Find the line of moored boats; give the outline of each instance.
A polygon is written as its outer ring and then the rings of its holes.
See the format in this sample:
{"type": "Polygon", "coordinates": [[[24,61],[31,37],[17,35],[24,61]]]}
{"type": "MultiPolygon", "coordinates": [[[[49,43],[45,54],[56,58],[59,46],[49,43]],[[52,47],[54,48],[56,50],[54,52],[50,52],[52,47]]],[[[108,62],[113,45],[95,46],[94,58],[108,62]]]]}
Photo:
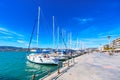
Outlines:
{"type": "Polygon", "coordinates": [[[67,60],[71,58],[76,57],[83,54],[83,52],[79,50],[67,50],[65,51],[50,51],[46,53],[43,51],[42,52],[42,53],[36,51],[35,53],[35,51],[30,53],[31,54],[27,55],[27,60],[34,63],[41,64],[59,64],[59,61],[67,60]]]}

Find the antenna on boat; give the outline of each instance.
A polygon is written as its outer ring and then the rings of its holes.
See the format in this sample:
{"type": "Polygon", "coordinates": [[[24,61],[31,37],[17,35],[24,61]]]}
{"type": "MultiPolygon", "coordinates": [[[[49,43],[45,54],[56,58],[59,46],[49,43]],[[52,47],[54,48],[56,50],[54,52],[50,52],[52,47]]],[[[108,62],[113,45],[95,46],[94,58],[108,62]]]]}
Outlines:
{"type": "Polygon", "coordinates": [[[55,38],[54,31],[54,26],[55,28],[54,21],[54,15],[53,18],[53,49],[54,47],[55,38]]]}
{"type": "Polygon", "coordinates": [[[38,19],[37,32],[37,49],[38,47],[38,46],[39,42],[38,44],[39,38],[39,31],[40,25],[39,27],[40,23],[40,5],[38,8],[38,19]]]}

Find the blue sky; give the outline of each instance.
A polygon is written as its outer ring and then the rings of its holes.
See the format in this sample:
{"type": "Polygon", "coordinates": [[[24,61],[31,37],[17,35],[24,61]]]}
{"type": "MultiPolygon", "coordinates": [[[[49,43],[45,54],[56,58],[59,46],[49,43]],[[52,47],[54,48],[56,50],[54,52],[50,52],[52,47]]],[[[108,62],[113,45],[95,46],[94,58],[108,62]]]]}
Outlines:
{"type": "MultiPolygon", "coordinates": [[[[116,38],[120,37],[120,22],[119,24],[120,18],[120,1],[118,0],[1,0],[0,3],[0,46],[10,46],[27,47],[29,42],[30,34],[31,36],[32,29],[35,19],[37,19],[37,9],[40,4],[41,9],[40,28],[40,33],[39,38],[40,36],[39,43],[39,47],[53,47],[52,44],[52,16],[55,16],[55,29],[57,29],[58,25],[60,28],[60,32],[63,28],[64,29],[66,33],[66,35],[71,32],[72,33],[72,37],[73,45],[76,44],[77,37],[85,46],[86,47],[97,47],[101,44],[107,44],[108,42],[107,38],[106,38],[109,34],[111,37],[111,41],[116,38]]],[[[32,42],[32,46],[36,46],[36,38],[34,37],[32,42]]],[[[61,39],[59,43],[62,43],[61,39]]],[[[66,42],[68,42],[67,39],[66,42]]]]}

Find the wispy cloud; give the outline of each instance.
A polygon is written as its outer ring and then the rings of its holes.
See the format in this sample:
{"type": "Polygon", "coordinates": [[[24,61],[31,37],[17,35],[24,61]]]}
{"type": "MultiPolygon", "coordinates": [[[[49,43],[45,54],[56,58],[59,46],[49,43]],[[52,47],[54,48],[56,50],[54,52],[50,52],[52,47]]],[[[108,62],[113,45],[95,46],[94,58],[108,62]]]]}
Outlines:
{"type": "Polygon", "coordinates": [[[25,41],[21,40],[17,40],[18,43],[25,43],[25,41]]]}
{"type": "Polygon", "coordinates": [[[115,27],[115,28],[107,32],[103,32],[98,34],[99,36],[99,37],[103,38],[107,38],[107,36],[111,36],[111,40],[115,39],[116,38],[120,37],[120,30],[119,32],[120,28],[120,27],[115,27]]]}
{"type": "Polygon", "coordinates": [[[103,45],[108,44],[108,42],[107,38],[85,38],[81,39],[85,44],[87,47],[98,47],[99,45],[103,45]]]}
{"type": "Polygon", "coordinates": [[[37,43],[37,40],[33,39],[32,41],[33,43],[37,43]]]}
{"type": "Polygon", "coordinates": [[[24,36],[20,34],[13,31],[9,30],[5,28],[0,27],[0,33],[6,35],[15,35],[21,37],[22,37],[24,36]]]}
{"type": "Polygon", "coordinates": [[[26,42],[26,41],[23,35],[18,33],[14,31],[12,31],[8,29],[1,27],[0,28],[0,40],[2,41],[0,41],[2,44],[1,45],[6,45],[5,43],[6,41],[8,46],[9,44],[9,46],[12,45],[17,46],[21,46],[27,43],[26,42]],[[4,43],[5,44],[3,44],[3,43],[4,43]]]}
{"type": "Polygon", "coordinates": [[[8,36],[6,38],[12,39],[14,37],[8,36]]]}
{"type": "Polygon", "coordinates": [[[83,24],[89,22],[89,21],[93,21],[93,18],[83,18],[75,17],[73,18],[83,24]]]}
{"type": "MultiPolygon", "coordinates": [[[[78,45],[81,45],[81,43],[85,43],[83,44],[87,47],[99,47],[97,46],[108,44],[108,39],[106,38],[79,38],[78,45]]],[[[76,45],[77,43],[76,42],[78,41],[74,40],[72,41],[72,45],[76,45]]]]}
{"type": "Polygon", "coordinates": [[[82,34],[89,34],[89,35],[94,33],[94,34],[98,32],[98,28],[95,26],[91,26],[87,28],[80,32],[82,34]]]}
{"type": "Polygon", "coordinates": [[[14,37],[10,36],[0,36],[2,40],[3,39],[12,39],[14,37]]]}
{"type": "Polygon", "coordinates": [[[84,37],[80,39],[81,41],[82,39],[83,43],[84,41],[87,46],[87,47],[91,47],[95,46],[93,47],[97,46],[96,47],[100,45],[100,44],[103,45],[108,44],[108,41],[107,36],[111,36],[110,41],[112,41],[117,38],[120,37],[120,30],[119,32],[120,28],[120,27],[116,27],[113,29],[109,31],[104,32],[98,31],[100,30],[96,28],[98,27],[91,27],[81,32],[81,34],[88,34],[83,36],[87,36],[87,38],[84,38],[84,37]],[[92,34],[93,34],[93,35],[92,36],[92,34]]]}
{"type": "MultiPolygon", "coordinates": [[[[17,40],[16,44],[17,43],[18,45],[22,45],[22,47],[28,47],[29,43],[27,41],[23,40],[19,39],[21,40],[17,40]]],[[[33,45],[32,43],[31,45],[33,45]]]]}

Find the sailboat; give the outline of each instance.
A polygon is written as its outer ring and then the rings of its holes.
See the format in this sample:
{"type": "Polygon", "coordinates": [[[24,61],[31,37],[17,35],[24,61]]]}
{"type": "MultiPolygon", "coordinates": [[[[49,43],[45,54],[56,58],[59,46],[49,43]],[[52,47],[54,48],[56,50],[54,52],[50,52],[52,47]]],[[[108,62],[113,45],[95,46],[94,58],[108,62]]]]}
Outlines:
{"type": "Polygon", "coordinates": [[[54,50],[56,51],[53,51],[50,55],[54,57],[60,61],[63,60],[67,60],[68,58],[69,57],[64,54],[63,55],[63,51],[59,49],[58,50],[59,42],[59,26],[57,29],[57,40],[54,39],[56,39],[55,36],[55,31],[54,33],[55,29],[54,31],[55,27],[54,21],[55,23],[54,19],[55,21],[54,17],[55,18],[53,15],[53,49],[55,46],[55,41],[57,41],[57,49],[54,50]]]}
{"type": "MultiPolygon", "coordinates": [[[[33,50],[33,52],[28,55],[27,55],[27,60],[34,63],[37,63],[37,64],[58,64],[59,62],[56,58],[48,55],[48,54],[39,53],[39,54],[38,53],[36,54],[35,51],[37,52],[37,50],[33,50]],[[33,53],[34,52],[34,53],[33,53]]],[[[38,7],[37,46],[38,47],[38,42],[39,40],[38,40],[38,37],[39,37],[39,20],[40,20],[40,7],[38,7]]]]}

